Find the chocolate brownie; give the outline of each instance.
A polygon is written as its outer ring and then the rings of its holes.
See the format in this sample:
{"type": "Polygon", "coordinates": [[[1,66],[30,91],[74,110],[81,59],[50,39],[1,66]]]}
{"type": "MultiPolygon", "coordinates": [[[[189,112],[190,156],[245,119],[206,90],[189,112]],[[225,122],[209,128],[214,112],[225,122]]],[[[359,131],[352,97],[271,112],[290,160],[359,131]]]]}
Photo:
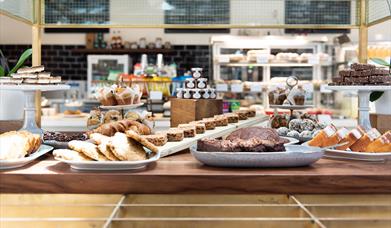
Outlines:
{"type": "Polygon", "coordinates": [[[339,74],[341,77],[350,76],[353,71],[349,69],[345,69],[347,70],[343,70],[339,71],[339,74]]]}
{"type": "Polygon", "coordinates": [[[371,73],[373,73],[370,75],[383,75],[390,76],[390,71],[388,69],[376,68],[378,69],[373,69],[371,73]]]}
{"type": "Polygon", "coordinates": [[[384,84],[391,83],[391,76],[385,75],[373,75],[375,76],[370,76],[369,79],[369,83],[374,84],[384,84]]]}
{"type": "Polygon", "coordinates": [[[376,67],[375,65],[369,64],[354,63],[352,64],[351,65],[351,69],[356,70],[354,71],[359,71],[368,70],[375,69],[376,67]]]}

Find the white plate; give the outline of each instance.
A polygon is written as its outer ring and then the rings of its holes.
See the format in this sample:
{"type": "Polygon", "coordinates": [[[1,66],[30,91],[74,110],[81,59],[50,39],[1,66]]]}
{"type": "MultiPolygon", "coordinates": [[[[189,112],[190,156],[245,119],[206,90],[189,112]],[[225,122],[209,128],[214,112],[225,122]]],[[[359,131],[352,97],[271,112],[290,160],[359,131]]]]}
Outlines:
{"type": "Polygon", "coordinates": [[[312,105],[270,105],[270,108],[277,108],[282,109],[297,110],[311,108],[315,107],[312,105]]]}
{"type": "Polygon", "coordinates": [[[316,162],[323,156],[324,152],[321,148],[298,145],[289,145],[285,147],[287,151],[283,152],[209,152],[201,152],[196,150],[196,146],[191,146],[191,153],[197,160],[206,165],[221,167],[239,167],[252,168],[275,167],[292,167],[307,166],[316,162]]]}
{"type": "Polygon", "coordinates": [[[101,105],[100,108],[105,109],[110,109],[119,110],[126,109],[124,110],[129,109],[134,109],[143,105],[144,105],[144,103],[140,103],[138,104],[123,105],[107,106],[101,105]]]}
{"type": "Polygon", "coordinates": [[[333,149],[329,149],[325,151],[325,157],[339,159],[357,160],[366,161],[378,161],[391,160],[391,152],[383,153],[370,153],[360,152],[346,151],[333,149]]]}
{"type": "Polygon", "coordinates": [[[295,138],[291,137],[281,136],[279,137],[284,138],[289,140],[289,142],[284,144],[286,146],[287,145],[291,145],[299,143],[299,140],[295,138]]]}
{"type": "Polygon", "coordinates": [[[0,160],[0,169],[9,169],[21,167],[31,162],[37,158],[51,151],[53,148],[54,147],[42,144],[38,150],[27,157],[21,158],[22,159],[8,160],[0,160]]]}
{"type": "Polygon", "coordinates": [[[74,161],[59,159],[56,158],[56,160],[69,164],[72,169],[81,170],[102,170],[107,171],[126,170],[130,170],[141,169],[147,166],[147,165],[156,161],[160,158],[160,153],[158,153],[154,156],[146,160],[138,161],[74,161]]]}
{"type": "Polygon", "coordinates": [[[351,86],[348,85],[344,86],[325,86],[325,89],[333,90],[338,91],[352,90],[361,91],[380,91],[391,90],[391,86],[389,85],[361,85],[357,86],[349,85],[351,86]]]}

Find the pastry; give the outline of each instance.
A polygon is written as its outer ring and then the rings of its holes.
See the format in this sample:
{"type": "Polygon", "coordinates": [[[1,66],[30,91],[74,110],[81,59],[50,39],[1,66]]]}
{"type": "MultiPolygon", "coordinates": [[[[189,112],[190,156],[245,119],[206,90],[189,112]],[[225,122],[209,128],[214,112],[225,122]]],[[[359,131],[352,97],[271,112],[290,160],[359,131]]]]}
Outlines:
{"type": "Polygon", "coordinates": [[[118,132],[113,136],[108,144],[108,146],[115,156],[121,160],[126,161],[132,161],[143,160],[147,159],[146,153],[142,145],[134,140],[129,138],[123,133],[118,132]]]}
{"type": "Polygon", "coordinates": [[[146,139],[151,143],[155,145],[156,146],[164,146],[167,142],[168,141],[167,136],[166,134],[157,134],[153,135],[150,135],[142,136],[146,139]]]}
{"type": "Polygon", "coordinates": [[[118,159],[112,151],[109,145],[111,142],[111,137],[106,137],[108,138],[101,138],[101,143],[97,146],[100,153],[102,153],[107,159],[113,161],[117,161],[121,159],[118,159]]]}
{"type": "Polygon", "coordinates": [[[40,65],[40,66],[24,67],[18,69],[17,72],[18,73],[33,73],[40,72],[44,71],[44,66],[40,65]]]}
{"type": "Polygon", "coordinates": [[[36,135],[26,131],[10,131],[12,132],[7,132],[0,135],[0,160],[6,160],[19,159],[24,157],[38,150],[41,144],[41,140],[39,135],[36,135]]]}
{"type": "Polygon", "coordinates": [[[166,133],[168,141],[169,142],[173,142],[182,141],[184,138],[184,131],[183,129],[175,128],[170,128],[166,133]]]}
{"type": "Polygon", "coordinates": [[[206,127],[204,123],[202,123],[195,121],[193,121],[188,124],[193,125],[196,127],[196,134],[201,134],[205,133],[206,129],[206,127]]]}
{"type": "Polygon", "coordinates": [[[300,137],[300,133],[298,131],[294,130],[290,130],[287,134],[286,136],[289,137],[297,138],[300,137]]]}
{"type": "Polygon", "coordinates": [[[363,133],[358,130],[357,128],[352,130],[344,137],[342,139],[339,143],[340,144],[347,143],[341,146],[336,147],[337,150],[345,150],[347,149],[363,136],[363,133]]]}
{"type": "Polygon", "coordinates": [[[228,123],[237,123],[239,120],[239,115],[234,113],[225,113],[227,114],[222,114],[228,119],[228,123]]]}
{"type": "Polygon", "coordinates": [[[80,161],[92,161],[92,159],[86,156],[85,155],[74,150],[66,149],[57,149],[53,151],[53,156],[57,159],[63,160],[80,161]]]}
{"type": "Polygon", "coordinates": [[[391,152],[391,131],[388,131],[379,138],[369,144],[366,149],[366,152],[391,152]]]}
{"type": "Polygon", "coordinates": [[[237,110],[233,112],[239,116],[239,120],[247,120],[248,118],[247,111],[243,110],[237,110]]]}
{"type": "Polygon", "coordinates": [[[120,112],[116,110],[110,110],[108,111],[104,114],[103,123],[108,123],[115,122],[121,120],[122,120],[122,116],[120,112]]]}
{"type": "Polygon", "coordinates": [[[377,66],[370,64],[364,64],[358,63],[354,63],[350,66],[353,70],[358,71],[369,70],[377,68],[375,67],[377,66]]]}
{"type": "Polygon", "coordinates": [[[301,85],[296,88],[293,88],[289,93],[287,97],[287,99],[290,103],[292,105],[304,105],[305,99],[305,92],[301,85]]]}
{"type": "Polygon", "coordinates": [[[123,121],[118,121],[125,126],[127,130],[130,129],[142,135],[147,135],[151,134],[151,130],[148,126],[137,121],[129,120],[121,120],[123,121]]]}
{"type": "Polygon", "coordinates": [[[120,87],[116,89],[114,93],[115,97],[116,100],[118,105],[127,105],[132,104],[134,97],[134,96],[131,90],[128,88],[126,88],[120,87]]]}
{"type": "Polygon", "coordinates": [[[299,137],[306,138],[311,138],[312,134],[312,131],[306,130],[303,131],[299,133],[299,137]]]}
{"type": "Polygon", "coordinates": [[[367,146],[381,136],[377,129],[373,128],[366,133],[358,140],[353,144],[350,146],[350,150],[358,152],[365,152],[367,148],[367,146]]]}
{"type": "Polygon", "coordinates": [[[64,115],[80,115],[82,112],[79,110],[65,110],[64,113],[64,115]]]}
{"type": "Polygon", "coordinates": [[[51,77],[51,73],[49,72],[39,72],[38,74],[38,78],[45,78],[49,79],[51,77]]]}
{"type": "Polygon", "coordinates": [[[106,161],[108,160],[104,155],[100,153],[97,147],[97,146],[92,143],[85,141],[73,140],[68,143],[69,148],[83,154],[88,157],[94,160],[99,161],[106,161]]]}
{"type": "Polygon", "coordinates": [[[223,115],[215,115],[214,118],[216,125],[217,126],[227,126],[228,124],[228,118],[223,115]]]}
{"type": "Polygon", "coordinates": [[[101,112],[98,110],[91,110],[90,113],[90,115],[87,120],[87,127],[93,127],[97,126],[101,124],[101,112]]]}
{"type": "Polygon", "coordinates": [[[153,144],[150,142],[145,138],[141,136],[136,132],[132,130],[128,130],[125,132],[127,137],[134,140],[135,141],[139,143],[143,146],[150,150],[154,153],[156,153],[158,152],[158,148],[153,144]]]}
{"type": "Polygon", "coordinates": [[[182,124],[178,125],[178,128],[183,130],[184,132],[184,137],[186,138],[195,137],[196,135],[196,127],[194,125],[186,124],[182,124]]]}
{"type": "Polygon", "coordinates": [[[340,143],[343,138],[347,136],[346,135],[350,132],[345,128],[340,128],[342,129],[337,130],[337,132],[330,137],[326,138],[327,139],[323,141],[322,147],[327,147],[335,145],[340,143]]]}
{"type": "Polygon", "coordinates": [[[285,141],[286,143],[286,140],[281,138],[278,134],[276,130],[271,128],[257,127],[247,127],[249,128],[245,128],[239,129],[233,132],[226,137],[227,140],[233,141],[237,139],[246,140],[248,140],[252,138],[259,138],[257,139],[272,141],[277,142],[281,140],[285,141]]]}
{"type": "Polygon", "coordinates": [[[132,120],[136,120],[134,121],[139,120],[141,119],[141,118],[139,114],[135,112],[129,111],[125,114],[124,119],[132,120]]]}
{"type": "Polygon", "coordinates": [[[332,137],[336,132],[337,130],[334,125],[329,125],[319,132],[312,140],[308,141],[308,145],[310,146],[319,147],[324,147],[324,144],[326,144],[328,138],[332,137]]]}
{"type": "Polygon", "coordinates": [[[256,115],[256,110],[251,108],[242,109],[247,112],[246,113],[247,117],[255,117],[256,115]]]}

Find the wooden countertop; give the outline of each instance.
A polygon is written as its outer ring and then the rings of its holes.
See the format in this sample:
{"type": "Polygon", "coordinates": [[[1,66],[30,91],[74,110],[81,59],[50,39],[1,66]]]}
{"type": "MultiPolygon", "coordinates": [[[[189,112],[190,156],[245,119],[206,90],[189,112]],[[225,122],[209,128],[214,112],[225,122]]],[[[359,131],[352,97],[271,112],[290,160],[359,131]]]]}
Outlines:
{"type": "Polygon", "coordinates": [[[166,157],[140,171],[128,171],[106,172],[80,171],[73,170],[66,164],[53,160],[49,155],[29,165],[19,169],[4,171],[0,171],[0,193],[90,193],[103,194],[116,193],[151,194],[213,193],[231,193],[242,194],[275,193],[289,194],[308,193],[314,194],[321,193],[391,193],[391,162],[385,163],[376,163],[352,161],[342,161],[322,159],[310,167],[291,168],[243,169],[217,168],[205,166],[198,162],[187,152],[166,157]]]}

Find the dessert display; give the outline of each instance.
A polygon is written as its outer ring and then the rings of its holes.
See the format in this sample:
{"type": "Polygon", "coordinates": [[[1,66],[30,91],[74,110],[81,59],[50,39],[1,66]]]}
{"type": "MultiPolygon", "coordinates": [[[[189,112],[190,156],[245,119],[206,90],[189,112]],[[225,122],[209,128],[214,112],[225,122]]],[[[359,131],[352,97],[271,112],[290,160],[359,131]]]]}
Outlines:
{"type": "Polygon", "coordinates": [[[307,113],[305,113],[297,116],[289,116],[285,114],[277,114],[272,116],[270,120],[270,126],[275,129],[277,129],[278,134],[281,136],[285,136],[289,137],[296,138],[302,141],[307,141],[319,132],[322,128],[326,127],[318,122],[315,115],[311,115],[307,113]]]}
{"type": "Polygon", "coordinates": [[[98,100],[103,106],[107,106],[126,105],[140,104],[142,95],[142,92],[139,86],[139,85],[136,84],[131,87],[123,86],[113,85],[109,87],[105,87],[99,88],[99,89],[95,95],[98,100]]]}
{"type": "Polygon", "coordinates": [[[41,145],[41,140],[40,135],[31,133],[27,131],[12,131],[0,134],[0,160],[13,160],[20,159],[29,155],[37,151],[41,145]]]}
{"type": "Polygon", "coordinates": [[[361,126],[359,126],[354,129],[350,131],[344,128],[337,130],[333,125],[329,125],[318,133],[313,139],[308,142],[309,146],[325,147],[334,145],[339,144],[344,144],[335,148],[338,150],[344,150],[348,151],[357,152],[378,153],[391,152],[391,131],[388,131],[382,135],[379,132],[375,127],[367,131],[361,126]]]}
{"type": "Polygon", "coordinates": [[[214,99],[216,98],[216,94],[215,89],[209,87],[208,83],[208,79],[202,77],[202,68],[192,68],[192,78],[189,78],[185,79],[184,88],[177,88],[176,93],[177,98],[184,99],[214,99]]]}
{"type": "Polygon", "coordinates": [[[227,136],[225,140],[215,139],[211,139],[207,138],[199,140],[197,143],[197,150],[207,152],[270,152],[285,151],[284,144],[288,142],[286,139],[281,138],[278,134],[275,129],[258,127],[250,127],[248,128],[240,129],[233,132],[227,136]]]}
{"type": "Polygon", "coordinates": [[[61,77],[59,76],[52,76],[50,72],[44,72],[44,66],[40,65],[42,66],[23,67],[17,70],[17,73],[15,73],[11,74],[11,77],[2,77],[0,81],[1,84],[29,84],[44,85],[57,84],[61,83],[61,77]]]}
{"type": "Polygon", "coordinates": [[[385,68],[379,67],[374,66],[376,65],[369,64],[353,63],[350,67],[350,69],[341,70],[338,77],[333,78],[333,82],[329,85],[391,85],[391,77],[390,70],[385,68]]]}

